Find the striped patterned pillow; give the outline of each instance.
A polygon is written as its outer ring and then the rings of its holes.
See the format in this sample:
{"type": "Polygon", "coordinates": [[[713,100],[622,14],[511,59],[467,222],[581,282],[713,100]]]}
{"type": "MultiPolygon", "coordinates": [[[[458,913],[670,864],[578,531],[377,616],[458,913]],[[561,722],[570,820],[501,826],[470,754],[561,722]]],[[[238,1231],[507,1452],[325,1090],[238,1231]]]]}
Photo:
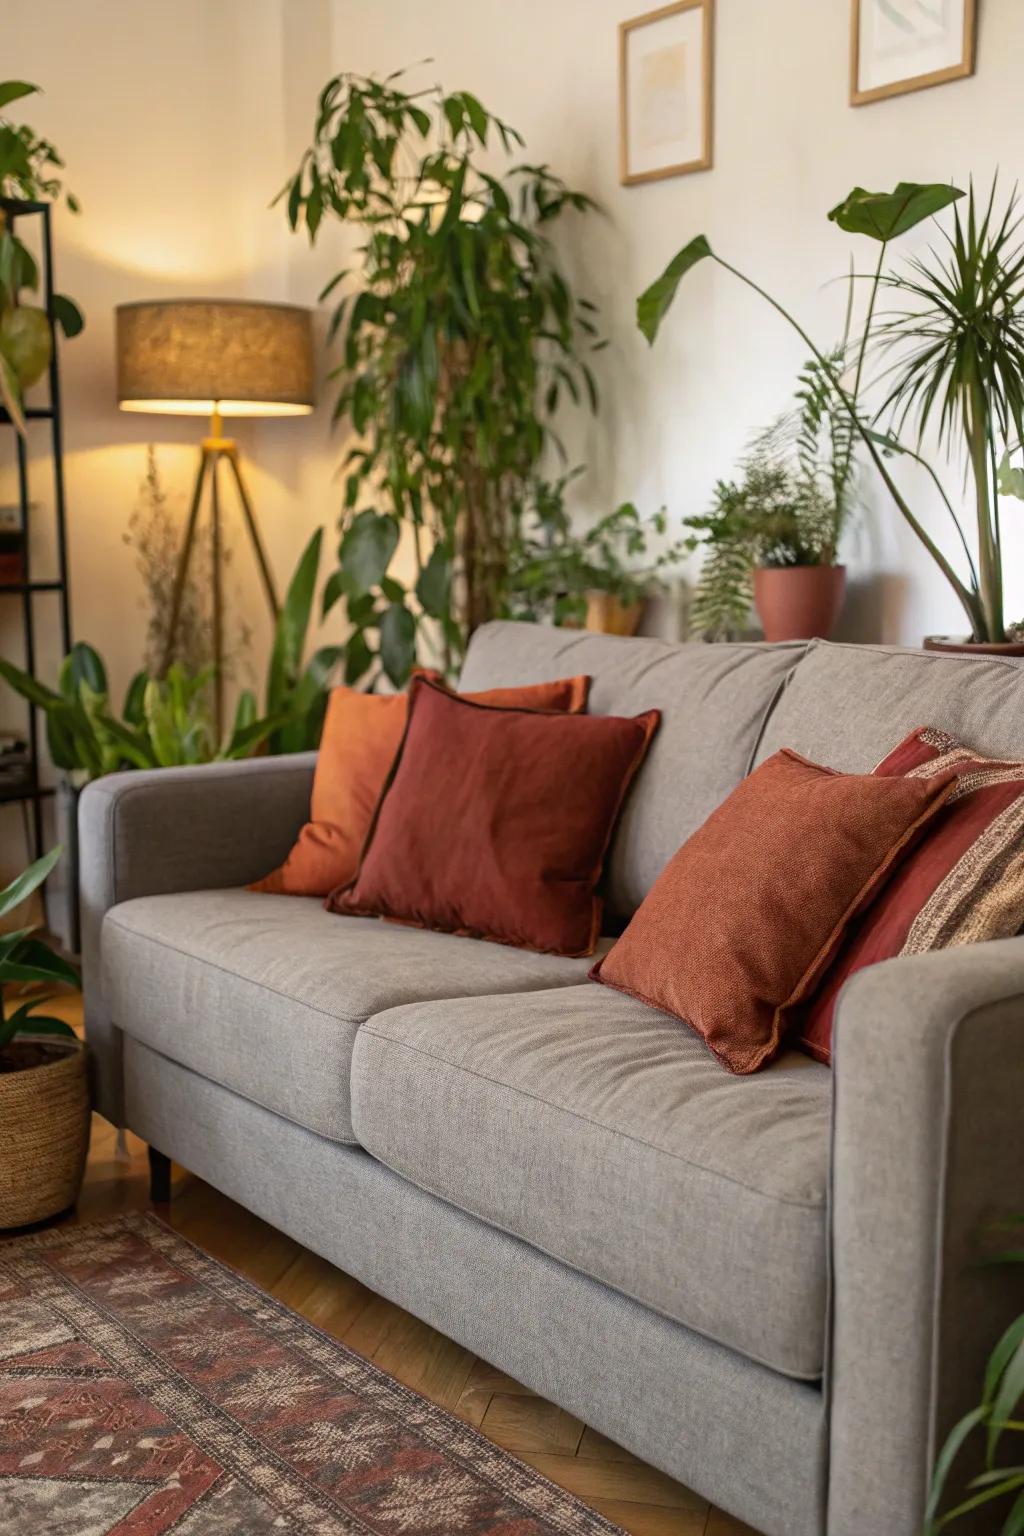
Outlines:
{"type": "Polygon", "coordinates": [[[876,775],[926,778],[956,770],[957,787],[930,824],[922,841],[909,853],[848,934],[794,1032],[794,1041],[818,1060],[830,1064],[834,1012],[841,985],[858,970],[888,958],[1011,936],[1024,925],[1024,763],[987,760],[946,733],[923,727],[910,734],[874,771],[876,775]]]}

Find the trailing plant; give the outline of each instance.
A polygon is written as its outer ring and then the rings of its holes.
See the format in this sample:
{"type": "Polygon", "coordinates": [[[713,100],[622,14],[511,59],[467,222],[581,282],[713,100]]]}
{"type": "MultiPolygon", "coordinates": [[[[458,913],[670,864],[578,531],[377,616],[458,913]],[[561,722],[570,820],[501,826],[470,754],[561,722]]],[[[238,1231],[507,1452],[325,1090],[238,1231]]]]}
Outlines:
{"type": "Polygon", "coordinates": [[[661,572],[681,559],[685,541],[677,541],[650,559],[649,541],[666,534],[667,520],[663,510],[644,518],[633,503],[624,503],[587,528],[575,527],[565,506],[564,492],[571,475],[554,482],[539,482],[529,510],[516,513],[510,542],[504,611],[506,617],[580,625],[586,616],[588,595],[594,592],[611,593],[626,607],[639,603],[657,583],[661,572]]]}
{"type": "Polygon", "coordinates": [[[793,316],[758,284],[712,250],[705,235],[690,240],[637,302],[637,321],[652,344],[684,278],[699,263],[710,258],[764,298],[803,338],[897,509],[949,582],[967,618],[974,641],[1004,641],[1002,548],[998,501],[1001,462],[1007,470],[1024,437],[1024,327],[1020,310],[1024,286],[1024,252],[1018,240],[1014,198],[1001,218],[994,215],[995,186],[983,211],[971,189],[965,217],[956,206],[952,232],[941,231],[944,255],[912,262],[907,272],[888,273],[885,264],[890,242],[959,201],[965,194],[954,186],[900,183],[892,193],[871,193],[856,187],[828,216],[845,232],[864,235],[878,244],[877,263],[868,281],[865,317],[849,383],[793,316]],[[940,442],[948,451],[963,445],[974,486],[977,562],[941,478],[920,454],[921,437],[930,422],[938,426],[940,442]],[[889,463],[896,454],[915,460],[928,472],[955,527],[959,547],[951,560],[923,525],[893,477],[889,463]],[[865,359],[873,345],[884,349],[892,372],[887,394],[875,413],[861,407],[865,359]],[[901,307],[878,316],[877,303],[881,291],[897,295],[901,307]],[[911,423],[918,429],[915,446],[904,442],[899,434],[911,423]]]}
{"type": "MultiPolygon", "coordinates": [[[[1005,1517],[1000,1529],[1001,1536],[1021,1536],[1024,1528],[1024,1313],[1011,1323],[991,1353],[985,1372],[981,1404],[963,1417],[951,1431],[937,1459],[926,1514],[925,1536],[934,1536],[967,1514],[999,1503],[1005,1517]],[[964,1444],[983,1433],[985,1437],[985,1471],[969,1481],[964,1498],[945,1513],[938,1514],[948,1480],[964,1444]],[[1014,1436],[1014,1448],[1009,1455],[1016,1465],[996,1465],[997,1454],[1006,1434],[1014,1436]]],[[[1024,1248],[1017,1248],[996,1256],[992,1263],[1024,1264],[1024,1248]]],[[[1024,1215],[1004,1223],[1011,1228],[1024,1228],[1024,1215]]]]}
{"type": "MultiPolygon", "coordinates": [[[[18,429],[24,433],[23,392],[39,380],[49,366],[53,344],[51,322],[57,323],[68,338],[78,335],[84,323],[80,309],[66,294],[53,294],[50,316],[43,308],[22,302],[21,294],[38,292],[40,277],[38,264],[32,252],[17,235],[5,209],[0,209],[0,398],[18,429]]],[[[0,198],[11,201],[59,200],[62,192],[60,173],[64,164],[55,147],[24,124],[18,125],[0,115],[0,198]]],[[[0,81],[0,111],[14,102],[36,93],[39,88],[24,81],[0,81]]],[[[71,212],[79,212],[79,205],[71,192],[64,192],[64,201],[71,212]]]]}
{"type": "Polygon", "coordinates": [[[705,556],[698,578],[690,613],[690,630],[711,639],[731,639],[746,628],[753,596],[753,573],[756,567],[835,565],[840,538],[852,508],[854,480],[854,436],[850,419],[833,392],[825,367],[842,372],[847,342],[828,353],[825,366],[812,357],[799,374],[795,408],[753,438],[740,461],[740,479],[718,480],[709,512],[683,519],[692,531],[684,546],[691,552],[703,548],[705,556]]]}
{"type": "MultiPolygon", "coordinates": [[[[348,417],[360,442],[348,449],[339,564],[324,593],[324,613],[344,599],[351,632],[344,659],[347,683],[385,676],[397,687],[407,680],[421,641],[438,640],[442,667],[452,670],[472,629],[504,608],[507,554],[514,528],[534,491],[540,458],[553,437],[552,424],[565,395],[596,410],[597,390],[582,349],[597,345],[592,305],[573,296],[548,234],[565,209],[588,210],[593,203],[542,165],[521,164],[493,173],[495,151],[509,155],[524,142],[469,91],[444,92],[439,86],[408,94],[394,82],[343,74],[328,81],[319,98],[312,143],[282,194],[292,229],[304,224],[313,243],[328,219],[353,225],[363,233],[359,291],[339,299],[331,317],[328,336],[343,338],[334,418],[348,417]],[[403,575],[406,556],[415,571],[410,580],[403,575]]],[[[321,298],[332,295],[348,274],[343,270],[326,285],[321,298]]]]}
{"type": "Polygon", "coordinates": [[[215,740],[209,706],[210,670],[191,675],[175,662],[162,681],[138,672],[129,683],[120,718],[111,712],[106,669],[97,651],[79,641],[63,661],[55,691],[0,657],[0,675],[27,701],[44,711],[50,755],[55,766],[80,784],[121,769],[187,765],[250,756],[281,722],[272,718],[256,719],[255,697],[249,691],[240,696],[232,732],[222,744],[215,740]]]}
{"type": "MultiPolygon", "coordinates": [[[[11,993],[14,989],[54,984],[78,987],[78,971],[35,935],[35,928],[28,926],[0,936],[0,1053],[4,1053],[19,1035],[50,1035],[76,1038],[68,1023],[56,1017],[35,1012],[49,997],[36,995],[10,1009],[11,993]]],[[[49,875],[61,856],[63,849],[59,846],[30,866],[0,892],[0,919],[4,918],[32,894],[49,875]]]]}

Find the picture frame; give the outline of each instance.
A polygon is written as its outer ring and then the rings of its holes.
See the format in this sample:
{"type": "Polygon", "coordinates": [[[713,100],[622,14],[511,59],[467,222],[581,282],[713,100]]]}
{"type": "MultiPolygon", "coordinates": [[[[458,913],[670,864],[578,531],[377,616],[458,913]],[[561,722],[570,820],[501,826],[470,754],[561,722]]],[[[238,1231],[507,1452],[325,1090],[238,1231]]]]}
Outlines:
{"type": "Polygon", "coordinates": [[[714,0],[675,0],[668,4],[625,21],[619,24],[620,182],[627,186],[652,182],[713,167],[713,110],[714,0]]]}
{"type": "Polygon", "coordinates": [[[975,72],[977,21],[977,0],[851,0],[850,105],[859,106],[967,77],[975,72]]]}

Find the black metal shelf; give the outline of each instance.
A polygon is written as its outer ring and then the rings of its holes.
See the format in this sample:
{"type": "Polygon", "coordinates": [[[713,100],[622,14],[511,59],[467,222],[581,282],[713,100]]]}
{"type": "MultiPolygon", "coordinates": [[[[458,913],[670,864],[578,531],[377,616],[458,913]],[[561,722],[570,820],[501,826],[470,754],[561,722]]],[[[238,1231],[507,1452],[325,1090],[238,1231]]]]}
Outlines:
{"type": "MultiPolygon", "coordinates": [[[[36,641],[33,599],[37,594],[53,593],[59,596],[59,617],[61,640],[64,654],[70,649],[71,637],[63,457],[63,436],[58,349],[54,319],[54,285],[51,222],[51,209],[49,203],[0,199],[0,206],[10,227],[22,218],[40,219],[40,247],[44,305],[55,335],[48,372],[48,403],[28,405],[23,413],[27,421],[42,421],[50,423],[51,455],[58,577],[52,580],[33,580],[31,569],[31,507],[28,456],[24,437],[15,428],[8,411],[0,407],[0,424],[7,424],[15,436],[23,549],[23,579],[15,582],[0,582],[0,594],[21,597],[25,670],[36,676],[36,641]]],[[[36,858],[43,852],[42,805],[55,791],[39,782],[39,751],[41,742],[38,709],[28,704],[28,728],[32,783],[15,794],[0,796],[0,803],[31,803],[33,811],[33,835],[36,858]]]]}

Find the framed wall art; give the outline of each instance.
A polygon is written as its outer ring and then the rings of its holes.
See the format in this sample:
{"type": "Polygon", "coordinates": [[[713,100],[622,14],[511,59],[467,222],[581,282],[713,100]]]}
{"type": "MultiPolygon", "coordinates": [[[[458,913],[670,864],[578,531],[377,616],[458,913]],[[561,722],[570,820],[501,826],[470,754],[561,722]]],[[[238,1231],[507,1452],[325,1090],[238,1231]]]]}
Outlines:
{"type": "Polygon", "coordinates": [[[713,86],[713,0],[679,0],[620,24],[620,180],[627,186],[711,168],[712,162],[713,86]]]}
{"type": "Polygon", "coordinates": [[[851,0],[851,105],[860,105],[965,77],[974,72],[977,0],[851,0]]]}

